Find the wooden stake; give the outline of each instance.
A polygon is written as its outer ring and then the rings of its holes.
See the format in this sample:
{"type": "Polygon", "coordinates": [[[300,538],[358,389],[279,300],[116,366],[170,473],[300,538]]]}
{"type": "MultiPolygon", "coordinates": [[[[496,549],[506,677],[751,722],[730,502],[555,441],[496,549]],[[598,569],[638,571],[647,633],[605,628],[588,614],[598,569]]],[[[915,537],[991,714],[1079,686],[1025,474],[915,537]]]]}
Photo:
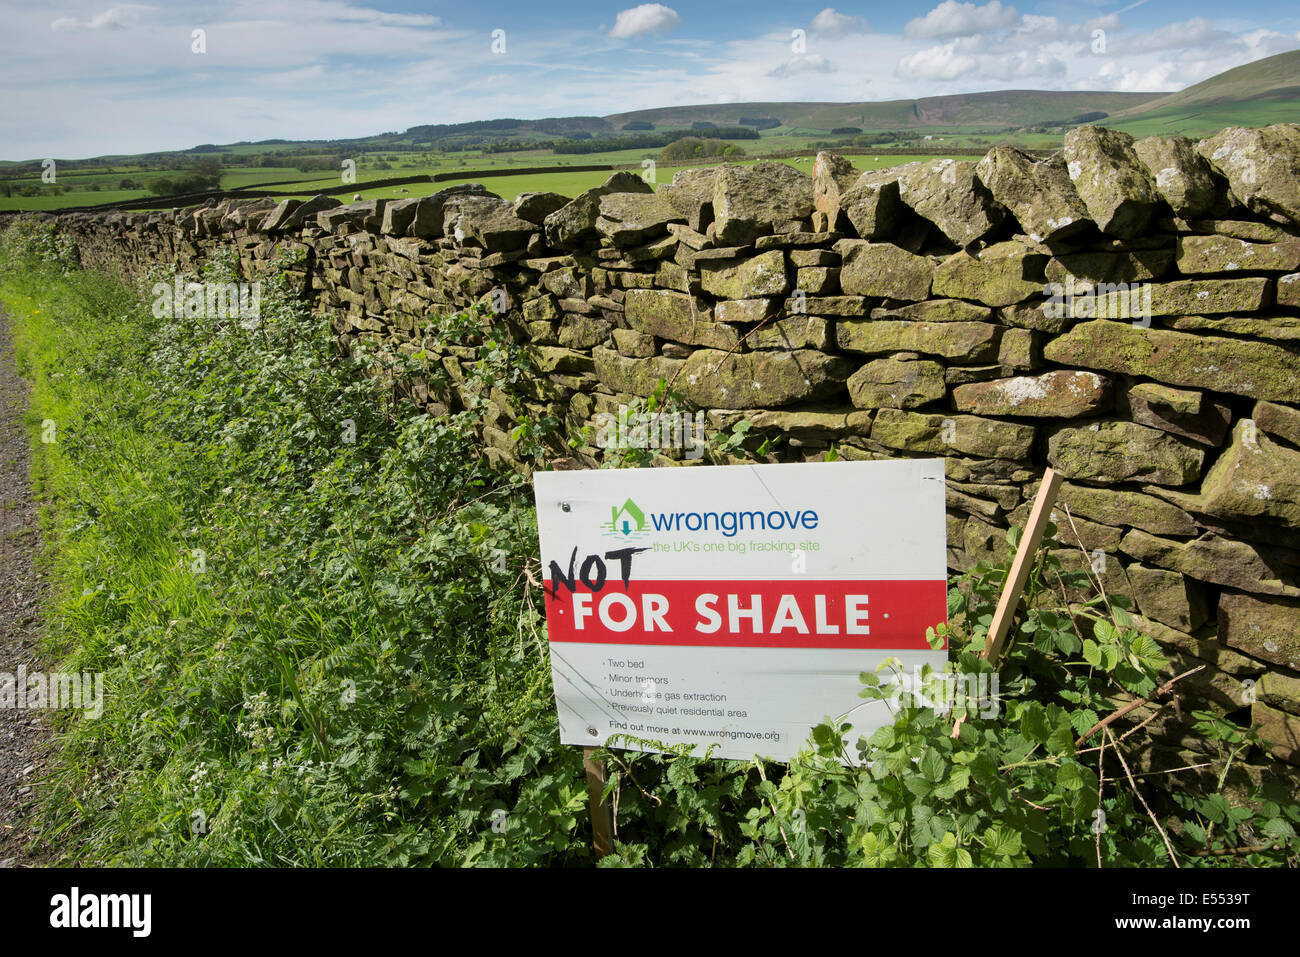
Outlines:
{"type": "Polygon", "coordinates": [[[612,807],[603,801],[603,791],[607,781],[604,765],[592,759],[596,749],[583,747],[584,764],[589,792],[589,807],[593,830],[593,848],[598,860],[613,852],[613,820],[612,807]]]}
{"type": "Polygon", "coordinates": [[[995,613],[990,626],[983,657],[996,664],[1012,622],[1036,554],[1042,540],[1063,477],[1049,467],[1045,472],[995,613]]]}

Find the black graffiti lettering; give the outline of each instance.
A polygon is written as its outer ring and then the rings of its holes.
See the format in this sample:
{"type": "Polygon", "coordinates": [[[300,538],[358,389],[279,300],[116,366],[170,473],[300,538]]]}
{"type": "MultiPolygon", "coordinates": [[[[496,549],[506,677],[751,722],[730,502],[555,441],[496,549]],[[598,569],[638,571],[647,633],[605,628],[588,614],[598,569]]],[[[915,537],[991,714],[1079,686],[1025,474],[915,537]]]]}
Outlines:
{"type": "Polygon", "coordinates": [[[605,564],[597,554],[587,556],[582,565],[580,575],[582,582],[594,592],[601,590],[606,580],[607,574],[605,564]],[[594,565],[596,576],[593,581],[590,572],[594,565]]]}
{"type": "Polygon", "coordinates": [[[631,564],[632,556],[639,552],[651,550],[647,547],[634,548],[630,547],[606,552],[604,556],[605,560],[618,560],[620,564],[620,576],[626,591],[630,582],[631,564]]]}
{"type": "Polygon", "coordinates": [[[631,547],[608,551],[602,557],[598,554],[586,555],[579,569],[577,561],[578,550],[575,545],[570,556],[567,573],[554,561],[549,562],[551,582],[551,599],[558,597],[558,588],[562,583],[571,593],[576,591],[576,585],[579,580],[593,592],[602,591],[607,579],[606,560],[619,562],[619,576],[626,591],[630,583],[632,558],[636,553],[651,550],[647,547],[631,547]]]}
{"type": "Polygon", "coordinates": [[[577,578],[575,570],[577,549],[575,545],[570,558],[569,569],[567,576],[555,561],[550,562],[552,598],[556,598],[558,594],[558,585],[562,582],[570,592],[576,591],[576,582],[577,578]]]}

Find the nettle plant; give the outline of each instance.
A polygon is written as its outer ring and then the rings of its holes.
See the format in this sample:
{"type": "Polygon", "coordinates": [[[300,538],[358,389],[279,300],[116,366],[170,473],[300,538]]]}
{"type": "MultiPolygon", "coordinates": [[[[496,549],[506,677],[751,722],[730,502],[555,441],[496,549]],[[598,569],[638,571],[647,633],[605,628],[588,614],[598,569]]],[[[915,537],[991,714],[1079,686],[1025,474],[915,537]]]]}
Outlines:
{"type": "MultiPolygon", "coordinates": [[[[1244,796],[1225,787],[1233,762],[1259,741],[1253,732],[1208,711],[1192,715],[1215,773],[1192,778],[1135,773],[1133,755],[1148,744],[1141,722],[1112,719],[1126,696],[1155,697],[1167,682],[1157,674],[1167,664],[1154,641],[1135,630],[1123,596],[1105,597],[1085,571],[1066,571],[1055,554],[1040,553],[1025,590],[1026,612],[998,669],[983,656],[987,633],[1011,561],[983,562],[951,582],[948,623],[928,630],[931,647],[952,650],[946,674],[925,669],[919,682],[909,684],[895,660],[861,676],[863,699],[886,703],[894,722],[855,740],[849,720],[829,718],[812,730],[809,747],[786,767],[758,762],[704,762],[681,747],[664,756],[609,752],[611,800],[634,811],[607,866],[636,866],[655,856],[634,827],[638,815],[681,834],[667,859],[696,864],[719,861],[770,866],[1101,866],[1238,863],[1296,865],[1300,804],[1281,784],[1256,784],[1244,796]],[[1087,602],[1070,605],[1063,592],[1091,585],[1097,593],[1087,602]],[[954,687],[996,688],[990,700],[950,694],[954,687]]],[[[1006,541],[1014,549],[1021,531],[1012,527],[1006,541]]]]}
{"type": "Polygon", "coordinates": [[[0,231],[0,257],[15,265],[53,268],[63,275],[80,269],[80,257],[78,248],[70,237],[58,233],[51,224],[24,217],[17,217],[11,221],[7,229],[0,231]]]}
{"type": "MultiPolygon", "coordinates": [[[[467,420],[481,424],[491,402],[503,406],[512,424],[508,434],[517,457],[531,467],[544,467],[551,460],[590,445],[598,447],[601,468],[654,467],[702,457],[708,464],[726,464],[741,461],[770,461],[784,439],[778,435],[755,435],[751,421],[742,419],[725,428],[704,430],[702,455],[694,454],[693,444],[701,438],[691,429],[698,411],[668,380],[659,379],[649,396],[630,398],[621,411],[627,420],[662,430],[661,420],[677,417],[688,424],[678,426],[672,443],[663,447],[651,442],[600,441],[600,430],[591,424],[565,427],[559,415],[551,411],[537,412],[535,384],[541,374],[528,348],[516,341],[506,321],[494,306],[491,292],[466,309],[445,315],[429,315],[421,328],[422,349],[374,358],[394,381],[407,382],[419,377],[431,387],[444,391],[450,384],[448,373],[433,356],[450,345],[474,349],[473,360],[462,365],[467,420]]],[[[833,448],[826,457],[829,462],[836,458],[833,448]]]]}
{"type": "Polygon", "coordinates": [[[447,388],[450,383],[446,370],[439,364],[431,366],[427,346],[440,350],[449,345],[474,348],[474,360],[463,365],[464,387],[462,394],[467,396],[467,421],[481,422],[491,402],[499,404],[514,423],[508,434],[515,446],[514,451],[523,461],[536,464],[563,450],[559,417],[548,412],[537,414],[528,409],[527,403],[532,392],[529,386],[540,374],[530,352],[514,339],[502,315],[494,307],[493,294],[489,294],[468,308],[448,315],[427,317],[422,331],[426,348],[409,357],[403,373],[408,376],[414,371],[440,390],[447,388]]]}
{"type": "MultiPolygon", "coordinates": [[[[779,436],[756,436],[753,432],[753,423],[746,419],[740,419],[726,428],[704,429],[704,436],[691,434],[691,442],[703,441],[700,453],[683,444],[658,445],[649,441],[619,441],[620,435],[611,429],[612,440],[599,445],[601,468],[641,468],[676,464],[683,460],[698,459],[708,464],[720,465],[742,461],[769,461],[783,439],[779,436]]],[[[663,431],[662,420],[677,417],[683,422],[692,422],[698,410],[690,404],[682,393],[673,389],[670,381],[660,378],[648,397],[637,397],[628,401],[620,412],[627,421],[643,425],[650,431],[663,431]]],[[[596,440],[589,427],[570,438],[570,446],[575,448],[596,440]]],[[[689,427],[677,429],[681,435],[690,431],[689,427]]]]}

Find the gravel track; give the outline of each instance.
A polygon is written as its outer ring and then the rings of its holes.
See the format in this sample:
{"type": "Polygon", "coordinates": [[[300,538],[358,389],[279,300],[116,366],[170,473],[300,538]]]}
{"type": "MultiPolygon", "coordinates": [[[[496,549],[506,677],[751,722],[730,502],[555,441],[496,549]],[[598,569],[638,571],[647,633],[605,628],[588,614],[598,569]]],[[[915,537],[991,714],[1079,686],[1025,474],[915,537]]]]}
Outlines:
{"type": "MultiPolygon", "coordinates": [[[[14,675],[21,664],[30,672],[45,670],[37,648],[41,625],[40,613],[43,582],[37,559],[40,547],[37,507],[30,486],[30,449],[24,419],[28,404],[28,387],[16,370],[7,314],[0,310],[0,673],[14,675]]],[[[0,867],[37,866],[49,861],[49,848],[33,845],[35,835],[28,823],[49,756],[51,736],[44,712],[0,707],[0,867]]]]}

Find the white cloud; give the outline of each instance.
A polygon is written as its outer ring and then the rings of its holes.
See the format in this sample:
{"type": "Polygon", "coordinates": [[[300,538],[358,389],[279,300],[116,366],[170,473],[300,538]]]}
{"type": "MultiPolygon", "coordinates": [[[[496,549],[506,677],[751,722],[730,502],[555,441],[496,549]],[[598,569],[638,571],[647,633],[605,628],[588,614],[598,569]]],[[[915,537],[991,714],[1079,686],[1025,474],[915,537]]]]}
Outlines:
{"type": "Polygon", "coordinates": [[[1126,77],[1125,83],[1139,82],[1143,75],[1160,76],[1152,71],[1155,64],[1146,62],[1157,56],[1168,68],[1163,83],[1149,89],[1165,91],[1198,82],[1224,70],[1264,57],[1296,49],[1300,44],[1300,32],[1294,34],[1280,33],[1267,28],[1238,33],[1217,25],[1206,17],[1196,17],[1186,21],[1169,23],[1146,32],[1110,41],[1110,53],[1123,57],[1126,67],[1111,66],[1103,75],[1126,77]]]}
{"type": "Polygon", "coordinates": [[[819,12],[811,22],[809,32],[823,36],[841,36],[851,34],[871,32],[871,28],[865,18],[857,16],[839,13],[833,8],[828,7],[819,12]]]}
{"type": "MultiPolygon", "coordinates": [[[[1300,40],[1262,16],[1207,13],[1208,24],[1161,30],[1190,15],[1166,4],[1163,15],[1139,30],[1090,4],[1072,7],[1035,2],[1032,14],[1018,15],[1008,0],[923,6],[953,13],[948,29],[964,31],[940,37],[917,36],[926,16],[905,36],[901,23],[890,32],[847,32],[845,12],[815,5],[807,24],[809,53],[791,58],[789,27],[767,29],[738,20],[728,37],[691,36],[681,25],[670,39],[618,38],[608,26],[574,31],[573,25],[502,21],[510,36],[509,56],[492,56],[485,23],[463,24],[450,12],[443,18],[375,10],[376,0],[230,0],[220,10],[200,0],[138,6],[127,0],[64,0],[59,14],[73,26],[52,31],[49,7],[37,4],[10,5],[6,12],[5,56],[0,56],[0,88],[25,109],[0,115],[0,156],[6,159],[127,153],[268,138],[345,138],[429,123],[606,113],[695,103],[888,100],[1007,89],[1173,91],[1262,56],[1300,47],[1300,40]],[[189,30],[197,24],[208,29],[209,54],[200,58],[190,52],[189,30]],[[1109,53],[1092,53],[1090,31],[1107,29],[1109,53]]],[[[680,22],[670,8],[628,0],[622,29],[646,31],[658,6],[664,28],[680,22]]]]}
{"type": "Polygon", "coordinates": [[[769,71],[766,75],[773,77],[786,77],[804,73],[831,73],[837,71],[834,63],[820,55],[795,55],[786,62],[769,71]]]}
{"type": "Polygon", "coordinates": [[[1046,36],[1039,23],[1035,32],[1016,31],[1007,36],[992,38],[981,36],[957,37],[943,44],[932,46],[901,57],[896,66],[896,75],[907,80],[924,80],[945,83],[964,77],[963,85],[930,92],[965,92],[1003,88],[1013,85],[1017,88],[1059,89],[1062,85],[1058,79],[1070,73],[1070,60],[1077,55],[1078,44],[1054,41],[1051,35],[1067,33],[1050,25],[1046,36]]]}
{"type": "Polygon", "coordinates": [[[1171,63],[1158,63],[1144,69],[1135,69],[1120,67],[1112,61],[1103,65],[1097,75],[1109,81],[1104,88],[1124,92],[1174,92],[1185,85],[1170,79],[1176,68],[1171,63]]]}
{"type": "Polygon", "coordinates": [[[429,27],[441,25],[440,17],[421,14],[404,14],[392,13],[370,9],[349,7],[331,4],[327,15],[336,20],[388,26],[424,26],[429,27]]]}
{"type": "Polygon", "coordinates": [[[620,12],[617,16],[615,24],[609,35],[615,38],[627,38],[649,33],[669,31],[679,23],[680,19],[676,11],[660,3],[646,3],[620,12]]]}
{"type": "Polygon", "coordinates": [[[1119,17],[1115,14],[1107,14],[1102,16],[1087,20],[1083,25],[1084,30],[1090,32],[1094,29],[1117,30],[1123,29],[1119,17]]]}
{"type": "Polygon", "coordinates": [[[1021,19],[1015,7],[1002,5],[1001,0],[992,0],[984,6],[953,0],[945,0],[923,17],[914,19],[906,24],[905,33],[910,38],[934,38],[967,36],[1015,26],[1021,19]]]}
{"type": "Polygon", "coordinates": [[[1283,34],[1267,29],[1260,29],[1243,35],[1239,38],[1251,52],[1252,58],[1262,58],[1295,49],[1300,45],[1300,30],[1293,34],[1283,34]]]}
{"type": "Polygon", "coordinates": [[[1112,16],[1097,18],[1081,24],[1068,22],[1053,16],[1041,16],[1026,14],[1010,32],[1007,42],[1039,45],[1047,43],[1090,40],[1093,29],[1119,30],[1119,21],[1112,16]]]}
{"type": "Polygon", "coordinates": [[[1146,33],[1129,38],[1126,43],[1117,48],[1117,52],[1131,52],[1216,47],[1236,42],[1234,35],[1229,31],[1217,28],[1205,17],[1197,17],[1183,22],[1171,23],[1146,33]]]}
{"type": "Polygon", "coordinates": [[[54,20],[50,25],[53,30],[65,32],[78,30],[127,29],[138,24],[143,13],[155,9],[152,7],[128,4],[111,8],[104,12],[90,18],[84,22],[72,17],[65,17],[54,20]]]}
{"type": "Polygon", "coordinates": [[[958,52],[958,43],[952,42],[944,45],[924,49],[900,58],[897,65],[897,71],[900,77],[912,79],[937,80],[952,80],[975,71],[980,61],[974,56],[958,52]]]}

